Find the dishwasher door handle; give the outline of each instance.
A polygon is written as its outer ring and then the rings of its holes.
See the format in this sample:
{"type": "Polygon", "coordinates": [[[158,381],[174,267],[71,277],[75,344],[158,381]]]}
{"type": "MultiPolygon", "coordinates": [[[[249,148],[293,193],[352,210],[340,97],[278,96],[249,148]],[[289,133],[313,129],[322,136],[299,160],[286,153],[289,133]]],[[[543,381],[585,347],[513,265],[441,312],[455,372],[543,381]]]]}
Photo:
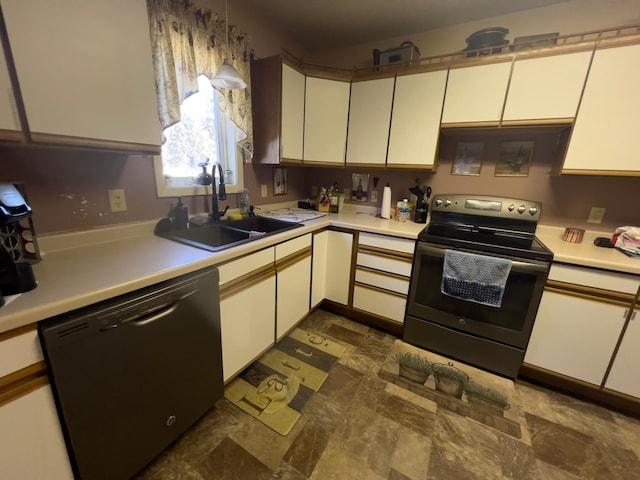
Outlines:
{"type": "Polygon", "coordinates": [[[174,297],[171,301],[153,305],[148,308],[137,311],[130,316],[121,320],[117,325],[121,325],[129,323],[133,323],[140,326],[143,326],[153,322],[169,314],[172,314],[177,308],[179,303],[197,292],[197,289],[182,294],[177,298],[174,297]]]}

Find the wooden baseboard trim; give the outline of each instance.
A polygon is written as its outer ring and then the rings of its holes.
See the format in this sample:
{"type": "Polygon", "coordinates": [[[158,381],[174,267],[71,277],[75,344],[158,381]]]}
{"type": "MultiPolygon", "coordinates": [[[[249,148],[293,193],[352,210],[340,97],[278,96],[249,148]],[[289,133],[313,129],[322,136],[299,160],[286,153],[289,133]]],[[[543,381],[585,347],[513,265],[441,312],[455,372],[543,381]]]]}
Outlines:
{"type": "Polygon", "coordinates": [[[567,376],[525,363],[521,368],[519,373],[518,378],[549,388],[550,387],[578,398],[589,401],[640,419],[640,399],[623,394],[581,381],[567,376]]]}
{"type": "Polygon", "coordinates": [[[319,307],[330,312],[343,316],[351,320],[367,325],[371,326],[401,338],[403,333],[403,325],[381,317],[376,316],[363,312],[354,310],[347,306],[327,300],[323,300],[319,307]]]}

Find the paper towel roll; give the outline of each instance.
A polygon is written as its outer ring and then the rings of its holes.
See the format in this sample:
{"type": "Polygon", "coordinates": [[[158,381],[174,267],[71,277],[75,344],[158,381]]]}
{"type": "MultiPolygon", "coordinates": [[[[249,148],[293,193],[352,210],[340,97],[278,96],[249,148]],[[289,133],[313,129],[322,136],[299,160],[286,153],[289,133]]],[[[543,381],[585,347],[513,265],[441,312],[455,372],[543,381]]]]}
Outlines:
{"type": "Polygon", "coordinates": [[[381,208],[381,217],[388,219],[391,217],[391,189],[389,185],[384,187],[383,192],[381,208]]]}

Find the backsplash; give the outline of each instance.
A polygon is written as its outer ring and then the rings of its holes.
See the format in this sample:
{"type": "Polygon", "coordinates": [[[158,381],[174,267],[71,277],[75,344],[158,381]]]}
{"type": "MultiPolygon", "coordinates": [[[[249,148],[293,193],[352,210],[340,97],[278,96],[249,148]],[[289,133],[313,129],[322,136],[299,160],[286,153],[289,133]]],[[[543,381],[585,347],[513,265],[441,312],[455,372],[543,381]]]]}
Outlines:
{"type": "MultiPolygon", "coordinates": [[[[273,196],[273,166],[249,165],[244,166],[245,186],[250,190],[250,204],[259,205],[291,201],[311,197],[312,186],[328,186],[337,181],[341,190],[351,185],[352,173],[368,173],[370,177],[369,193],[374,189],[371,184],[374,177],[378,177],[379,205],[384,184],[391,183],[393,201],[408,197],[417,177],[420,184],[432,186],[434,195],[442,193],[471,193],[510,196],[541,201],[543,205],[541,224],[571,226],[595,230],[610,231],[621,225],[640,225],[640,211],[630,207],[629,199],[638,199],[640,177],[550,176],[556,145],[555,135],[541,134],[522,136],[503,135],[443,135],[439,149],[439,165],[436,173],[419,170],[405,170],[287,166],[287,194],[273,196]],[[525,177],[495,177],[494,172],[501,141],[535,140],[533,157],[529,174],[525,177]],[[461,141],[481,141],[486,143],[479,176],[450,175],[457,143],[461,141]],[[587,224],[591,206],[604,207],[606,211],[602,224],[587,224]],[[261,185],[267,185],[267,197],[260,197],[261,185]]],[[[88,229],[103,226],[145,220],[154,220],[169,215],[177,199],[157,197],[151,157],[129,157],[125,155],[55,148],[0,146],[0,181],[25,181],[37,234],[88,229]],[[110,213],[107,189],[124,188],[128,208],[127,212],[110,213]]],[[[204,200],[201,196],[183,199],[191,214],[204,211],[204,200]]],[[[226,203],[237,209],[237,196],[230,194],[226,203]]],[[[363,201],[362,205],[375,205],[363,201]]]]}

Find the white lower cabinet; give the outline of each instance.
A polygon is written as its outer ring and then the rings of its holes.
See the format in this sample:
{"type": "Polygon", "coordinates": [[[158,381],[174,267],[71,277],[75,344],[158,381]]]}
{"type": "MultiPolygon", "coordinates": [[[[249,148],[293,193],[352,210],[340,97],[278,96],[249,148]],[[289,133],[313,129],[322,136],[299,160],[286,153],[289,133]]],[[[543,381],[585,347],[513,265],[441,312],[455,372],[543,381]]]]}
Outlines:
{"type": "Polygon", "coordinates": [[[276,298],[276,341],[280,339],[309,313],[310,301],[311,268],[312,264],[311,249],[312,235],[308,234],[276,246],[277,297],[276,298]]]}
{"type": "Polygon", "coordinates": [[[612,366],[605,384],[605,388],[640,398],[640,383],[638,379],[637,369],[640,364],[640,321],[636,312],[633,312],[636,318],[632,318],[629,323],[612,366]]]}
{"type": "Polygon", "coordinates": [[[273,247],[246,256],[220,266],[220,305],[223,369],[223,377],[225,382],[234,376],[275,343],[276,277],[273,265],[274,251],[273,247]]]}
{"type": "Polygon", "coordinates": [[[351,276],[351,261],[353,241],[353,233],[329,230],[314,234],[313,241],[313,259],[311,305],[313,308],[324,299],[330,300],[343,305],[347,305],[349,301],[349,288],[351,276]]]}
{"type": "Polygon", "coordinates": [[[73,480],[73,476],[54,402],[50,386],[44,385],[35,390],[0,407],[0,462],[2,472],[1,477],[5,479],[25,479],[36,480],[40,479],[73,480]]]}
{"type": "Polygon", "coordinates": [[[549,291],[545,291],[541,301],[524,361],[529,364],[578,379],[599,386],[602,382],[625,321],[626,308],[594,299],[581,298],[573,295],[549,291]]]}

